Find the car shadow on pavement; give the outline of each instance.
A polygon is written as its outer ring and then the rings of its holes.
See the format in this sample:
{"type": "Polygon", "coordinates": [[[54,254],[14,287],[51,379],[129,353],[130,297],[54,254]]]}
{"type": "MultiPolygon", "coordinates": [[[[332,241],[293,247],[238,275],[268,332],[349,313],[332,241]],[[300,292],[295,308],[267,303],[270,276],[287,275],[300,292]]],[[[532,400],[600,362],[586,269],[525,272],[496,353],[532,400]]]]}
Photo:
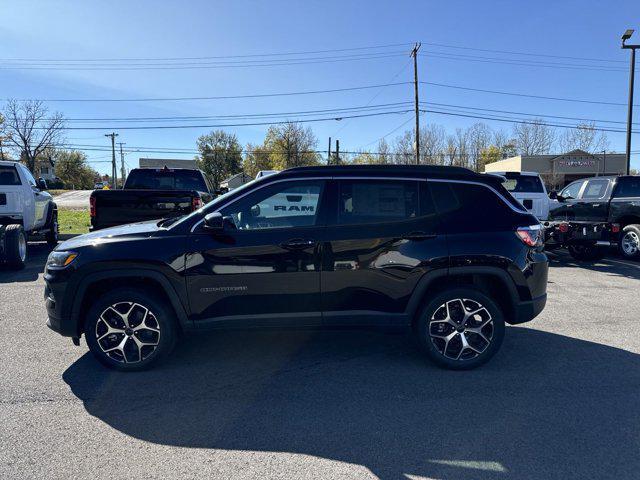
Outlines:
{"type": "Polygon", "coordinates": [[[640,465],[640,409],[640,355],[616,348],[528,328],[510,327],[502,351],[486,366],[469,372],[444,371],[429,364],[406,336],[357,331],[227,331],[193,337],[181,343],[167,363],[152,371],[126,374],[104,370],[88,352],[64,372],[63,379],[83,402],[88,413],[125,434],[157,444],[196,448],[297,453],[364,466],[379,478],[502,479],[636,478],[640,465]]]}
{"type": "Polygon", "coordinates": [[[26,264],[23,269],[17,270],[11,268],[5,265],[0,265],[0,283],[25,282],[31,282],[37,280],[40,274],[43,273],[45,264],[48,256],[53,248],[42,242],[37,243],[30,243],[28,246],[28,255],[26,264]]]}
{"type": "Polygon", "coordinates": [[[569,267],[578,268],[582,268],[616,277],[619,276],[635,279],[640,279],[640,263],[636,263],[630,260],[626,260],[618,258],[612,255],[596,261],[578,261],[574,259],[566,252],[547,252],[549,260],[549,264],[551,268],[564,268],[569,267]]]}

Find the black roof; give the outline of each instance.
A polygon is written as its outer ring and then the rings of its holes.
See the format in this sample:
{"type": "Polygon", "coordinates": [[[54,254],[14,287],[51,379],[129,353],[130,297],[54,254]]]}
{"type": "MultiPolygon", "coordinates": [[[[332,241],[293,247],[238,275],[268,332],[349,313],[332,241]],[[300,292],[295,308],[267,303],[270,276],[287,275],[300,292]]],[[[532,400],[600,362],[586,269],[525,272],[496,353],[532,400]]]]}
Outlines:
{"type": "Polygon", "coordinates": [[[466,168],[449,166],[423,165],[394,165],[385,164],[383,165],[331,165],[299,167],[292,168],[285,170],[277,175],[292,175],[301,176],[324,175],[340,175],[351,176],[366,175],[377,176],[432,177],[443,178],[480,177],[480,175],[466,168]]]}

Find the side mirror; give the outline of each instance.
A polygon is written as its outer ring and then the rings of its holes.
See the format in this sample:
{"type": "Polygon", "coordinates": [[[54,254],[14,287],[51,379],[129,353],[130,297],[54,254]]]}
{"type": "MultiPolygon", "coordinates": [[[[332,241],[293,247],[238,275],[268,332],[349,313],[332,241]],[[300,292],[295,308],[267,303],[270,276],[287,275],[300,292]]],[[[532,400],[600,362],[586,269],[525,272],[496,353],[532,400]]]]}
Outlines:
{"type": "Polygon", "coordinates": [[[46,181],[41,177],[39,177],[36,181],[36,185],[38,189],[44,191],[48,189],[48,187],[46,181]]]}
{"type": "Polygon", "coordinates": [[[204,219],[204,228],[211,231],[220,231],[224,230],[224,218],[220,212],[212,212],[214,213],[207,214],[204,219]]]}
{"type": "Polygon", "coordinates": [[[549,198],[553,200],[556,200],[558,197],[558,193],[554,190],[549,193],[549,198]]]}

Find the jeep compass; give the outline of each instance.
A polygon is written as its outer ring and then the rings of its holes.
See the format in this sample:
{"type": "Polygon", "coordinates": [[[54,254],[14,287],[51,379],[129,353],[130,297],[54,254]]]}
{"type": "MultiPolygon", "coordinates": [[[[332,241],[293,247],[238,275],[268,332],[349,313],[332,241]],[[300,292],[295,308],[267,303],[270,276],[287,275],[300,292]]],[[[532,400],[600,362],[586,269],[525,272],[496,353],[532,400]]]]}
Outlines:
{"type": "Polygon", "coordinates": [[[106,366],[125,371],[148,368],[168,356],[180,334],[228,327],[375,327],[411,329],[426,356],[442,368],[467,369],[482,365],[500,349],[506,325],[531,321],[545,307],[548,261],[542,250],[541,224],[503,188],[500,178],[454,167],[385,165],[381,166],[328,166],[295,168],[260,178],[227,193],[186,216],[120,226],[83,235],[64,242],[50,254],[45,269],[45,296],[49,327],[77,343],[83,334],[94,356],[106,366]]]}

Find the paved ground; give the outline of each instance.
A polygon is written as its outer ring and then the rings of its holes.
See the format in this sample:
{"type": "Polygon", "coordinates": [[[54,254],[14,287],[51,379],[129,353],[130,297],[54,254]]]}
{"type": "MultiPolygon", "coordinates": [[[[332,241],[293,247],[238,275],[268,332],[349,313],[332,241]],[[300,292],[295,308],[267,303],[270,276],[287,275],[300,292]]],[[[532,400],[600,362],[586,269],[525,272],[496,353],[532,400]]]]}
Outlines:
{"type": "Polygon", "coordinates": [[[90,195],[93,190],[77,190],[60,194],[55,196],[54,200],[59,208],[78,208],[89,209],[89,199],[90,195]]]}
{"type": "Polygon", "coordinates": [[[170,361],[155,371],[126,375],[100,368],[83,346],[79,348],[46,329],[40,270],[47,253],[44,247],[35,247],[36,261],[21,273],[0,272],[0,478],[218,478],[547,479],[637,479],[640,475],[640,340],[637,313],[640,267],[615,260],[579,267],[565,257],[554,260],[550,275],[548,306],[543,315],[526,327],[509,327],[502,351],[484,368],[469,372],[444,372],[425,362],[404,336],[357,332],[229,332],[195,338],[180,344],[170,361]]]}

